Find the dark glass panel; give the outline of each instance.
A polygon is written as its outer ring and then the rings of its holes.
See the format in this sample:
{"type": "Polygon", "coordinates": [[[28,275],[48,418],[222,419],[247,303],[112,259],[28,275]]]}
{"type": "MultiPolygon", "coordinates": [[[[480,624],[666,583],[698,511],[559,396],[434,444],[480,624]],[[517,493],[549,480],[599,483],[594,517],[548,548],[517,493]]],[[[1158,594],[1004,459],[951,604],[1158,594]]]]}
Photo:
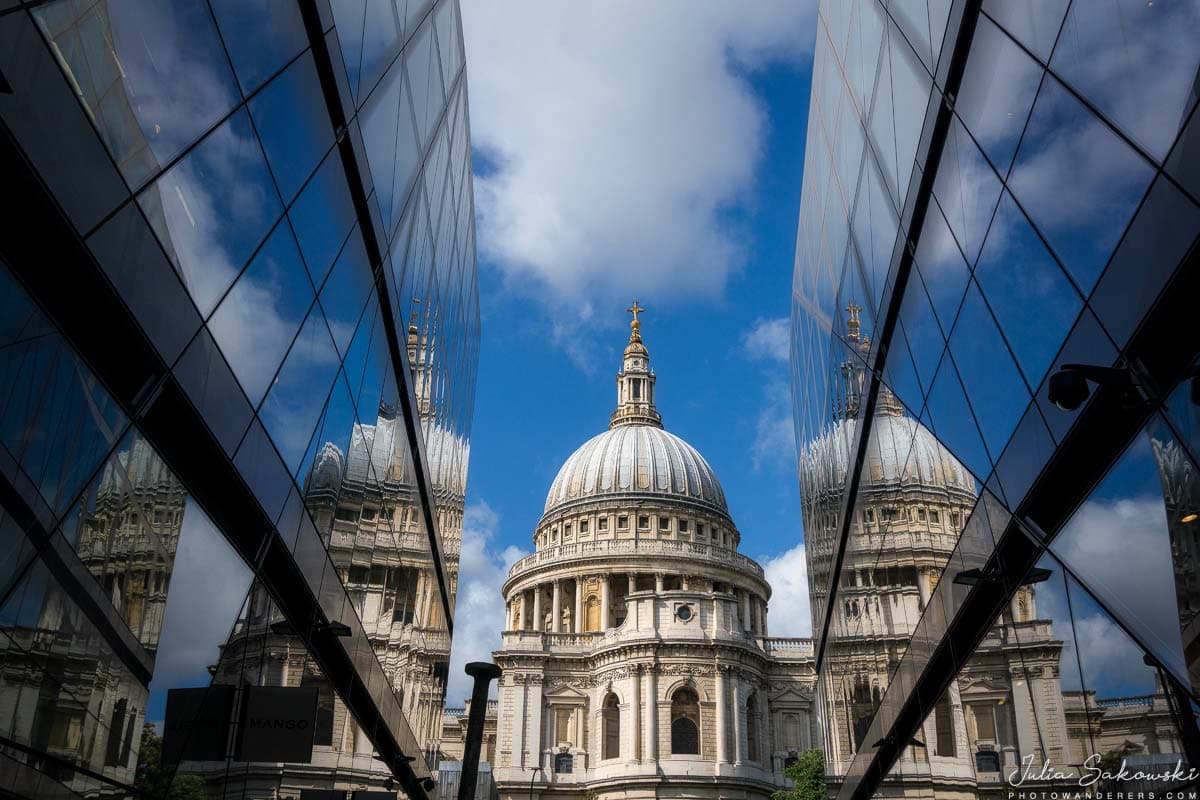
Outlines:
{"type": "Polygon", "coordinates": [[[298,6],[290,3],[279,3],[272,0],[211,0],[210,4],[217,19],[220,31],[244,94],[248,95],[305,48],[308,42],[298,6]]]}
{"type": "Polygon", "coordinates": [[[950,338],[949,346],[993,462],[998,456],[1030,399],[1029,392],[995,323],[976,285],[972,284],[968,289],[958,321],[950,338]]]}
{"type": "Polygon", "coordinates": [[[297,60],[258,94],[249,104],[250,111],[284,203],[289,203],[333,144],[333,131],[312,56],[309,52],[297,60]]]}
{"type": "Polygon", "coordinates": [[[1026,379],[1033,386],[1040,381],[1079,312],[1082,302],[1077,292],[1009,194],[1005,192],[1002,196],[997,212],[975,272],[976,279],[1012,349],[1026,379]]]}
{"type": "Polygon", "coordinates": [[[321,286],[335,257],[342,247],[355,220],[355,215],[340,154],[335,148],[327,156],[315,174],[288,211],[294,232],[314,285],[321,286]]]}

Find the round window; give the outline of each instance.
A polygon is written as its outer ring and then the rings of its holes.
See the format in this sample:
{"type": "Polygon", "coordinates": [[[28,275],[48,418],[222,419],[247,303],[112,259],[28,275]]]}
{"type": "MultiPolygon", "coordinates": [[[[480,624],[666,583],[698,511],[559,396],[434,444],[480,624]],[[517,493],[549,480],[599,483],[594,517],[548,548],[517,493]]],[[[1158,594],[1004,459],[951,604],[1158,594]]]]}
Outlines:
{"type": "Polygon", "coordinates": [[[676,617],[681,621],[687,622],[692,618],[693,614],[692,608],[687,605],[680,605],[676,611],[676,617]]]}

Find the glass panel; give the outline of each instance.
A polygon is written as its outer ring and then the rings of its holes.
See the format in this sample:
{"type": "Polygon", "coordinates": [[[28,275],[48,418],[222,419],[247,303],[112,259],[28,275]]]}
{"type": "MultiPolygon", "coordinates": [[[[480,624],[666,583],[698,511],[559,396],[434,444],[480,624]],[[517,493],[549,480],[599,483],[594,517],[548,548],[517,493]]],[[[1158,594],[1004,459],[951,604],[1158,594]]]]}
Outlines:
{"type": "Polygon", "coordinates": [[[974,265],[998,201],[1001,187],[999,180],[993,170],[961,124],[957,119],[953,119],[935,181],[934,194],[962,250],[969,265],[974,265]]]}
{"type": "Polygon", "coordinates": [[[1047,63],[1059,33],[1069,0],[984,0],[984,11],[1019,41],[1031,50],[1043,63],[1047,63]]]}
{"type": "Polygon", "coordinates": [[[927,399],[927,411],[938,439],[952,451],[977,478],[986,477],[991,471],[990,461],[974,417],[967,402],[957,371],[949,355],[943,359],[927,399]]]}
{"type": "Polygon", "coordinates": [[[919,238],[916,256],[917,268],[929,295],[942,330],[948,331],[952,328],[969,281],[969,269],[936,201],[930,204],[919,238]]]}
{"type": "Polygon", "coordinates": [[[436,52],[434,48],[432,18],[426,18],[426,22],[408,44],[405,50],[405,62],[412,99],[412,104],[421,143],[427,146],[432,130],[444,105],[444,91],[436,52]]]}
{"type": "Polygon", "coordinates": [[[1047,76],[1039,93],[1008,184],[1015,198],[1042,233],[1085,295],[1090,291],[1154,174],[1149,164],[1126,146],[1111,130],[1074,99],[1058,82],[1047,76]]]}
{"type": "Polygon", "coordinates": [[[211,5],[231,60],[244,94],[248,95],[307,46],[308,42],[298,6],[288,3],[279,3],[272,0],[211,0],[211,5]]]}
{"type": "Polygon", "coordinates": [[[1166,155],[1196,100],[1196,83],[1200,54],[1195,45],[1200,26],[1200,9],[1193,3],[1152,3],[1139,0],[1120,0],[1107,4],[1103,13],[1090,13],[1084,4],[1074,4],[1069,12],[1051,66],[1088,99],[1160,162],[1166,155]]]}
{"type": "Polygon", "coordinates": [[[320,302],[339,352],[345,354],[358,323],[369,294],[373,287],[372,276],[361,234],[355,229],[338,259],[320,295],[320,302]]]}
{"type": "Polygon", "coordinates": [[[1200,208],[1162,176],[1155,181],[1147,198],[1135,217],[1095,290],[1089,303],[1115,341],[1125,344],[1177,269],[1200,231],[1200,208]]]}
{"type": "MultiPolygon", "coordinates": [[[[58,3],[39,5],[33,12],[48,39],[80,37],[86,44],[80,56],[88,52],[98,55],[96,76],[101,80],[93,103],[87,94],[81,95],[108,148],[131,186],[138,186],[198,138],[236,104],[240,96],[207,4],[201,0],[183,0],[173,3],[135,4],[105,1],[90,6],[81,14],[75,4],[58,3]],[[109,94],[111,81],[102,77],[120,74],[120,86],[109,94]]],[[[88,70],[79,70],[85,84],[93,85],[88,70]]],[[[63,64],[70,77],[77,72],[67,63],[63,64]]]]}
{"type": "Polygon", "coordinates": [[[140,195],[138,201],[201,313],[207,317],[280,215],[282,209],[258,141],[246,111],[239,111],[140,195]]]}
{"type": "Polygon", "coordinates": [[[1006,174],[1034,101],[1044,70],[993,24],[986,15],[977,24],[961,87],[955,103],[955,112],[1002,176],[1006,174]]]}
{"type": "Polygon", "coordinates": [[[958,322],[950,338],[949,346],[993,462],[998,457],[1030,399],[1029,392],[976,285],[972,283],[965,298],[958,322]]]}
{"type": "Polygon", "coordinates": [[[1049,546],[1140,638],[1181,682],[1190,683],[1180,634],[1192,616],[1190,608],[1200,603],[1190,576],[1195,573],[1194,552],[1195,525],[1182,522],[1199,498],[1195,497],[1195,467],[1166,426],[1155,418],[1105,477],[1049,546]],[[1167,497],[1174,513],[1168,514],[1167,497]]]}
{"type": "Polygon", "coordinates": [[[252,100],[249,107],[281,195],[285,203],[289,203],[333,143],[333,131],[311,53],[307,53],[295,62],[252,100]]]}
{"type": "Polygon", "coordinates": [[[129,421],[58,332],[32,303],[0,260],[0,308],[6,321],[0,324],[0,427],[0,441],[23,478],[13,482],[19,487],[28,486],[41,497],[26,497],[24,501],[34,507],[42,502],[59,511],[69,506],[83,489],[110,449],[119,441],[129,421]]]}
{"type": "Polygon", "coordinates": [[[290,472],[296,472],[325,402],[338,366],[337,352],[332,343],[325,320],[316,305],[274,381],[260,411],[261,418],[290,472]]]}
{"type": "Polygon", "coordinates": [[[326,157],[322,164],[288,211],[294,232],[314,286],[320,286],[356,219],[345,176],[343,164],[338,150],[334,149],[326,157]]]}
{"type": "MultiPolygon", "coordinates": [[[[404,26],[403,13],[403,2],[391,2],[387,0],[369,0],[365,5],[365,17],[363,25],[361,67],[363,94],[371,91],[382,74],[392,63],[401,43],[404,26]]],[[[390,68],[398,69],[398,65],[390,68]]]]}
{"type": "Polygon", "coordinates": [[[898,194],[901,208],[908,190],[919,140],[925,118],[932,82],[930,77],[906,42],[901,40],[893,24],[889,29],[889,53],[892,81],[892,104],[895,111],[895,131],[898,178],[898,194]]]}
{"type": "Polygon", "coordinates": [[[975,273],[976,279],[999,323],[1028,382],[1032,385],[1039,383],[1078,313],[1082,302],[1074,287],[1045,247],[1009,194],[1004,192],[975,273]]]}
{"type": "Polygon", "coordinates": [[[209,328],[253,404],[257,405],[270,383],[312,301],[313,292],[288,225],[280,224],[212,316],[209,328]]]}

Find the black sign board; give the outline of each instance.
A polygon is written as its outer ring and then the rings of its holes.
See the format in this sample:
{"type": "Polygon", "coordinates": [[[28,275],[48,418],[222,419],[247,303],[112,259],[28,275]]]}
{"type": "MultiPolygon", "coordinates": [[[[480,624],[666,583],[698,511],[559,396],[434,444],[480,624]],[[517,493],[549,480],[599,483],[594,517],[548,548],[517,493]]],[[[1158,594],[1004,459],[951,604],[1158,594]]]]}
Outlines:
{"type": "Polygon", "coordinates": [[[244,688],[243,710],[237,759],[243,761],[310,763],[316,727],[318,692],[317,687],[269,687],[249,686],[244,688]]]}
{"type": "Polygon", "coordinates": [[[394,791],[372,790],[361,790],[352,792],[351,800],[396,800],[398,794],[394,791]]]}
{"type": "Polygon", "coordinates": [[[182,760],[205,761],[220,761],[225,759],[235,691],[235,687],[227,685],[214,685],[204,688],[170,689],[167,693],[167,698],[161,756],[162,762],[174,764],[182,760]]]}

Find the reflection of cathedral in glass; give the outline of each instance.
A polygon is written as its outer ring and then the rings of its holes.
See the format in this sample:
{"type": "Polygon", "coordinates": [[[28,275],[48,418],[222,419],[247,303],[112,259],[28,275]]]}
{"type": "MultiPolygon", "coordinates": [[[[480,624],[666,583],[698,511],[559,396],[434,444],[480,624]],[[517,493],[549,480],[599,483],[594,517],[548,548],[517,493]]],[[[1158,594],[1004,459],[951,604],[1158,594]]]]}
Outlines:
{"type": "MultiPolygon", "coordinates": [[[[870,346],[860,327],[858,306],[849,305],[845,339],[852,350],[837,372],[841,392],[833,401],[833,423],[828,432],[802,449],[801,484],[815,624],[819,626],[826,603],[834,604],[819,681],[827,774],[836,787],[858,753],[879,745],[868,737],[887,688],[905,677],[897,671],[908,648],[925,644],[913,636],[929,607],[944,570],[955,576],[955,551],[972,533],[963,529],[998,511],[980,502],[976,480],[925,426],[913,419],[885,386],[881,387],[841,565],[841,579],[834,599],[825,596],[843,498],[849,445],[853,440],[865,377],[860,357],[870,346]]],[[[1025,763],[1058,765],[1076,775],[1090,754],[1129,756],[1180,753],[1181,744],[1167,699],[1156,677],[1153,694],[1105,698],[1080,688],[1071,631],[1038,609],[1039,594],[1052,591],[1053,584],[1027,583],[1019,588],[1008,607],[977,646],[969,662],[929,711],[922,727],[878,791],[881,796],[909,796],[932,790],[936,797],[1004,796],[1006,777],[1025,763]]]]}

